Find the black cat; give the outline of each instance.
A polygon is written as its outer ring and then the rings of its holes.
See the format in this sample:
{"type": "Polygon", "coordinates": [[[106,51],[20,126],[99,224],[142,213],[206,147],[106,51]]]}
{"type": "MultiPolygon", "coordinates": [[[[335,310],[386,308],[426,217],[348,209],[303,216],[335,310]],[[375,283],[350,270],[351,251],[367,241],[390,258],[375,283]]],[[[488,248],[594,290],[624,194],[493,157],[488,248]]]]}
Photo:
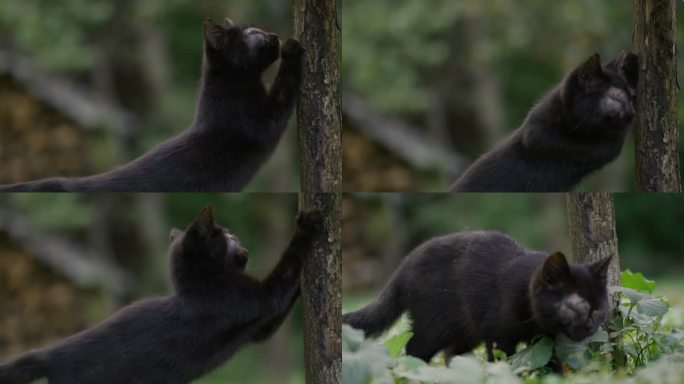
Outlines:
{"type": "Polygon", "coordinates": [[[152,191],[240,191],[249,181],[274,150],[287,124],[295,103],[300,81],[303,49],[295,39],[289,39],[282,46],[282,62],[273,86],[267,92],[261,80],[262,73],[279,57],[279,38],[255,27],[235,25],[227,19],[222,27],[208,18],[204,22],[204,55],[200,93],[195,119],[189,128],[129,163],[102,174],[79,178],[52,178],[0,187],[0,191],[120,191],[129,192],[152,191]]]}
{"type": "Polygon", "coordinates": [[[597,53],[568,75],[563,82],[548,93],[531,110],[522,125],[509,138],[481,157],[470,166],[450,188],[452,192],[478,191],[482,192],[529,191],[568,191],[586,175],[601,168],[616,158],[621,151],[628,127],[635,114],[635,93],[638,76],[638,58],[634,53],[623,53],[602,67],[597,53]]]}
{"type": "Polygon", "coordinates": [[[554,335],[563,333],[574,340],[581,340],[593,334],[606,319],[608,308],[606,274],[610,258],[589,264],[570,265],[562,253],[547,253],[527,250],[506,234],[493,231],[465,231],[431,239],[414,249],[403,261],[374,302],[361,309],[343,316],[343,322],[365,331],[366,335],[376,335],[389,327],[404,311],[408,311],[412,322],[413,335],[406,347],[407,354],[429,361],[438,351],[443,351],[449,356],[470,351],[480,343],[485,342],[490,360],[494,360],[492,350],[493,345],[511,355],[519,341],[528,341],[536,334],[554,335]]]}
{"type": "Polygon", "coordinates": [[[236,237],[225,229],[214,224],[211,206],[206,206],[186,231],[172,230],[170,252],[171,272],[175,293],[168,297],[143,300],[127,306],[100,324],[47,347],[26,354],[0,367],[0,383],[7,384],[27,383],[37,378],[46,377],[50,384],[187,383],[216,368],[227,360],[243,345],[268,338],[280,325],[300,293],[300,274],[303,257],[311,252],[312,242],[322,221],[321,215],[316,211],[300,213],[292,240],[274,270],[262,281],[243,273],[247,260],[247,252],[236,237]]]}

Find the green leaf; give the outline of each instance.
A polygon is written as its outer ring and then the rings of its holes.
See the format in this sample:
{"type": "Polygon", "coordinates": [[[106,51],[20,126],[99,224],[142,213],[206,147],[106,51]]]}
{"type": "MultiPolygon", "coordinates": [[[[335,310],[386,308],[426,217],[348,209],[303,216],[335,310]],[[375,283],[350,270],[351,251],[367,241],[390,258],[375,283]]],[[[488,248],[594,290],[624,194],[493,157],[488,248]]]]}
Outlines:
{"type": "MultiPolygon", "coordinates": [[[[623,287],[614,287],[613,291],[619,292],[625,295],[633,303],[637,304],[637,311],[641,314],[649,316],[663,316],[669,309],[668,305],[658,298],[644,293],[641,293],[631,288],[623,287]]],[[[633,315],[635,321],[638,322],[643,323],[648,319],[643,319],[639,320],[638,317],[633,315]]]]}
{"type": "Polygon", "coordinates": [[[637,309],[639,313],[644,314],[650,316],[663,316],[669,309],[667,305],[657,298],[653,297],[646,297],[641,300],[637,305],[637,309]]]}
{"type": "Polygon", "coordinates": [[[655,286],[655,281],[646,279],[641,272],[634,273],[627,269],[621,273],[621,286],[644,292],[652,293],[655,286]]]}
{"type": "Polygon", "coordinates": [[[399,357],[396,361],[397,363],[397,367],[401,368],[402,371],[413,372],[417,371],[422,368],[428,365],[421,359],[412,356],[408,356],[403,356],[399,357]]]}
{"type": "Polygon", "coordinates": [[[413,336],[413,332],[407,331],[400,334],[394,336],[390,338],[385,341],[385,346],[388,348],[389,354],[391,357],[395,358],[399,356],[402,350],[411,338],[413,336]]]}
{"type": "MultiPolygon", "coordinates": [[[[454,383],[473,384],[481,383],[482,379],[474,380],[471,375],[464,375],[464,371],[458,371],[450,369],[446,367],[432,366],[427,366],[415,372],[400,372],[398,376],[414,381],[418,381],[424,383],[439,383],[450,384],[454,383]]],[[[479,368],[480,372],[483,369],[479,368]]]]}
{"type": "Polygon", "coordinates": [[[614,287],[610,290],[613,292],[619,292],[626,296],[631,302],[636,303],[640,302],[643,298],[648,297],[648,295],[639,292],[631,288],[623,287],[614,287]]]}
{"type": "Polygon", "coordinates": [[[681,379],[684,375],[684,356],[680,354],[676,354],[672,355],[666,356],[658,360],[637,371],[634,382],[639,383],[678,384],[682,383],[681,379]]]}
{"type": "Polygon", "coordinates": [[[585,341],[577,342],[573,341],[563,334],[559,334],[556,338],[555,349],[556,354],[561,360],[569,365],[574,369],[578,369],[588,364],[588,360],[587,345],[585,341]]]}
{"type": "Polygon", "coordinates": [[[538,341],[517,352],[508,359],[514,369],[525,367],[532,370],[545,366],[551,358],[553,349],[553,341],[547,337],[543,337],[538,341]]]}
{"type": "Polygon", "coordinates": [[[342,324],[342,343],[343,351],[355,351],[359,349],[362,344],[364,340],[364,331],[356,329],[346,324],[342,324]]]}
{"type": "Polygon", "coordinates": [[[343,325],[342,330],[343,351],[342,356],[342,375],[344,384],[364,384],[369,382],[380,383],[382,382],[389,383],[387,367],[390,363],[390,359],[384,346],[376,343],[371,340],[363,340],[363,332],[359,340],[359,331],[352,328],[347,325],[343,325]]]}
{"type": "Polygon", "coordinates": [[[343,384],[363,384],[368,382],[371,375],[369,366],[364,363],[359,356],[351,356],[347,353],[343,354],[342,370],[343,384]]]}
{"type": "Polygon", "coordinates": [[[486,383],[507,384],[520,384],[521,382],[520,378],[511,370],[510,366],[503,362],[498,362],[494,363],[490,363],[485,365],[486,375],[487,373],[487,379],[486,383]]]}
{"type": "Polygon", "coordinates": [[[609,337],[608,338],[608,334],[604,329],[600,329],[583,341],[586,343],[590,343],[595,342],[604,343],[608,341],[609,337]]]}

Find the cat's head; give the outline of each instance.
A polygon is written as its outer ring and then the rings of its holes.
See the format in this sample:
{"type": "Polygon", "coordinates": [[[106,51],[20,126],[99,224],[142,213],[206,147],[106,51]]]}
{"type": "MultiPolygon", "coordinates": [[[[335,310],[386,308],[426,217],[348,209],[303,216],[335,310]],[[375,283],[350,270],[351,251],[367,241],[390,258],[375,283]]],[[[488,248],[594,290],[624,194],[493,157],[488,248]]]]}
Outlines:
{"type": "Polygon", "coordinates": [[[279,57],[279,40],[277,35],[269,33],[254,26],[234,24],[230,19],[226,19],[222,26],[218,24],[213,20],[208,18],[204,20],[204,34],[206,63],[212,71],[221,71],[259,75],[279,57]]]}
{"type": "Polygon", "coordinates": [[[582,340],[596,332],[601,324],[606,320],[609,309],[606,276],[611,257],[606,258],[593,263],[575,264],[568,264],[565,257],[562,253],[558,252],[548,256],[543,265],[535,273],[530,285],[530,295],[535,320],[546,333],[552,335],[563,333],[571,339],[577,341],[582,340]]]}
{"type": "Polygon", "coordinates": [[[570,129],[584,136],[593,136],[610,135],[623,132],[635,115],[636,90],[638,78],[638,57],[633,53],[622,53],[606,64],[602,65],[598,53],[593,55],[569,74],[562,85],[562,97],[566,116],[571,122],[570,129]]]}
{"type": "Polygon", "coordinates": [[[173,228],[170,234],[172,245],[172,264],[174,272],[183,270],[188,271],[206,271],[210,273],[221,273],[232,270],[243,271],[248,260],[248,251],[242,247],[238,238],[227,229],[215,224],[211,205],[207,205],[200,212],[195,220],[183,231],[173,228]]]}

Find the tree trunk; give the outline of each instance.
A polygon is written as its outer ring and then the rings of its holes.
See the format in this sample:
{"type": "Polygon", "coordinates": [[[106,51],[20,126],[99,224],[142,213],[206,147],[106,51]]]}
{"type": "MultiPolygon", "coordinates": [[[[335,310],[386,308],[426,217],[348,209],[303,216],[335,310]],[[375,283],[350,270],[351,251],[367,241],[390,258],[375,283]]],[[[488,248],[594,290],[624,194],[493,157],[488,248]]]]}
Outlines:
{"type": "Polygon", "coordinates": [[[636,140],[636,187],[638,191],[649,192],[681,192],[679,164],[679,133],[677,123],[676,94],[678,89],[676,71],[676,29],[675,0],[634,0],[634,12],[635,16],[633,42],[635,52],[639,57],[639,77],[637,97],[636,140]]]}
{"type": "MultiPolygon", "coordinates": [[[[567,209],[572,249],[572,260],[579,263],[596,261],[612,255],[612,259],[608,271],[608,286],[620,286],[620,272],[618,248],[615,225],[613,200],[611,193],[567,193],[567,209]]],[[[612,313],[619,303],[619,294],[613,294],[610,299],[611,307],[612,313]]]]}
{"type": "Polygon", "coordinates": [[[341,159],[341,118],[339,92],[338,26],[337,19],[336,0],[293,0],[294,22],[295,35],[305,48],[302,83],[300,89],[297,116],[300,147],[302,191],[310,193],[315,192],[339,192],[341,185],[342,164],[341,159]]]}
{"type": "Polygon", "coordinates": [[[341,194],[320,193],[311,195],[304,194],[300,195],[300,205],[301,209],[319,208],[325,217],[324,231],[315,242],[313,252],[305,259],[302,280],[302,304],[304,329],[305,377],[307,383],[324,384],[328,383],[336,384],[341,383],[341,242],[340,220],[341,216],[341,194]]]}
{"type": "Polygon", "coordinates": [[[339,92],[338,30],[336,0],[292,0],[295,35],[305,48],[302,80],[297,111],[297,117],[300,147],[301,183],[300,207],[304,209],[319,208],[325,217],[324,229],[320,237],[315,241],[313,253],[306,258],[302,278],[302,305],[304,325],[305,376],[306,383],[341,383],[341,238],[340,224],[341,214],[341,199],[339,191],[341,187],[341,121],[339,92]]]}

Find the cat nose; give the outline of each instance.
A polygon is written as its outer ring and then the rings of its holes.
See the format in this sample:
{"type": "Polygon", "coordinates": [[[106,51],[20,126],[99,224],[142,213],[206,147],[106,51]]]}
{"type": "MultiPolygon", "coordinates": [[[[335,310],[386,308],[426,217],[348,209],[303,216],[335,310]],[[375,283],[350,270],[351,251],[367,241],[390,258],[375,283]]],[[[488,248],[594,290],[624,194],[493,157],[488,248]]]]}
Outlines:
{"type": "Polygon", "coordinates": [[[237,257],[237,263],[240,267],[244,267],[247,264],[248,260],[248,255],[246,251],[242,250],[243,251],[238,252],[237,257]]]}

